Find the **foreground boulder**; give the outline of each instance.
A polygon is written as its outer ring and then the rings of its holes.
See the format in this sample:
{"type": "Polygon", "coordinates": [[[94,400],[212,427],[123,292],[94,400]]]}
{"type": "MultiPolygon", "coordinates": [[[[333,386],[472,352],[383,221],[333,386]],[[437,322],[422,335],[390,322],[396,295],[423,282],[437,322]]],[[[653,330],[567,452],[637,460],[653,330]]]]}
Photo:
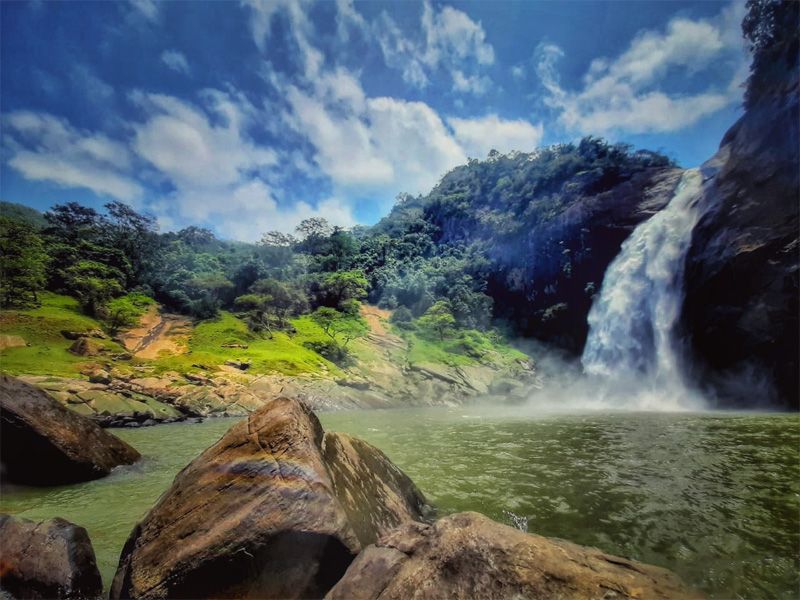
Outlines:
{"type": "Polygon", "coordinates": [[[4,476],[12,481],[36,485],[52,485],[90,480],[107,475],[115,466],[133,463],[141,457],[135,449],[106,431],[90,420],[66,408],[42,390],[9,376],[0,375],[0,454],[4,476]]]}
{"type": "Polygon", "coordinates": [[[679,579],[668,571],[560,540],[529,534],[495,522],[477,513],[460,513],[442,519],[431,525],[410,522],[364,550],[352,564],[345,575],[325,598],[329,600],[392,600],[453,598],[458,599],[489,598],[568,599],[679,599],[700,597],[683,586],[679,579]]]}
{"type": "Polygon", "coordinates": [[[101,577],[96,564],[95,555],[88,535],[85,529],[59,518],[39,523],[0,514],[0,539],[2,543],[2,556],[0,560],[0,589],[15,598],[34,598],[89,599],[99,597],[102,591],[101,577]]]}
{"type": "Polygon", "coordinates": [[[339,434],[325,433],[315,415],[301,402],[279,397],[234,426],[222,438],[178,474],[172,486],[134,530],[123,549],[110,598],[225,597],[252,598],[294,598],[321,597],[340,579],[356,554],[401,523],[423,517],[424,499],[411,481],[376,448],[339,434]]]}

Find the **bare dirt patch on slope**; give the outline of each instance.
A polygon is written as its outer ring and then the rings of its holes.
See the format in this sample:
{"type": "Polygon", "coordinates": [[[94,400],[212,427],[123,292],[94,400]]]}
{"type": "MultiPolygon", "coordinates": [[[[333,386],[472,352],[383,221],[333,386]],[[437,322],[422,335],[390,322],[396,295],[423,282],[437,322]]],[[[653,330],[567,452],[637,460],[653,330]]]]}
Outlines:
{"type": "Polygon", "coordinates": [[[138,358],[155,359],[162,353],[173,354],[182,354],[186,352],[188,347],[188,338],[191,332],[191,321],[184,316],[162,312],[155,306],[151,306],[141,318],[138,326],[122,334],[120,338],[128,351],[138,358]]]}

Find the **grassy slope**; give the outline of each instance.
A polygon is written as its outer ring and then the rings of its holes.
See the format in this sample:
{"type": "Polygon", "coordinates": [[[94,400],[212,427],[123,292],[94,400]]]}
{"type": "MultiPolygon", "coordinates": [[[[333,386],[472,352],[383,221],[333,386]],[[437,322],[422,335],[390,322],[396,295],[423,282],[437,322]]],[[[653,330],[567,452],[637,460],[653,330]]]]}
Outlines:
{"type": "Polygon", "coordinates": [[[172,370],[183,372],[191,370],[194,363],[210,367],[223,364],[228,360],[250,361],[250,373],[276,372],[291,375],[306,373],[323,373],[340,374],[340,370],[333,364],[302,344],[308,341],[318,341],[324,338],[322,331],[306,316],[291,321],[298,332],[292,336],[283,332],[276,332],[272,339],[249,332],[245,323],[230,313],[223,311],[217,319],[200,322],[194,329],[189,342],[190,353],[184,355],[159,358],[154,362],[158,371],[172,370]],[[226,344],[245,344],[249,348],[222,348],[226,344]]]}
{"type": "MultiPolygon", "coordinates": [[[[297,333],[276,332],[272,338],[249,332],[245,323],[230,313],[223,311],[218,318],[198,323],[191,333],[188,354],[161,357],[153,361],[135,359],[132,363],[118,362],[118,368],[126,369],[129,365],[146,364],[153,366],[156,372],[175,371],[183,373],[195,370],[192,365],[197,364],[213,368],[230,360],[250,361],[250,373],[323,374],[335,377],[345,376],[341,369],[315,352],[305,347],[303,343],[327,340],[321,329],[307,315],[291,321],[297,333]],[[246,344],[248,348],[222,348],[226,344],[246,344]]],[[[0,370],[14,374],[77,376],[83,366],[99,359],[72,355],[67,351],[72,343],[61,335],[62,330],[82,331],[102,328],[101,323],[80,313],[77,301],[70,297],[47,293],[42,295],[42,306],[36,309],[0,311],[0,333],[22,336],[31,346],[6,349],[0,353],[0,370]]],[[[437,363],[455,366],[489,362],[502,367],[527,357],[491,336],[476,332],[466,332],[443,341],[426,338],[412,332],[401,331],[384,323],[392,332],[403,337],[408,345],[408,352],[400,350],[394,353],[392,360],[407,361],[412,364],[437,363]]],[[[380,355],[371,341],[362,338],[351,343],[350,348],[357,359],[371,361],[380,355]]],[[[114,342],[100,340],[115,352],[123,352],[123,348],[114,342]]]]}
{"type": "MultiPolygon", "coordinates": [[[[84,331],[103,328],[98,321],[82,314],[76,300],[70,297],[49,293],[41,294],[42,305],[38,308],[26,310],[8,310],[0,312],[0,333],[21,336],[30,346],[25,347],[9,348],[0,352],[0,369],[12,374],[55,375],[71,377],[79,376],[80,367],[93,359],[72,354],[67,350],[73,342],[63,337],[61,330],[84,331]]],[[[97,342],[110,348],[115,352],[123,352],[124,348],[109,340],[97,340],[97,342]]]]}
{"type": "Polygon", "coordinates": [[[509,366],[516,361],[529,359],[525,354],[512,348],[502,341],[477,331],[466,331],[445,340],[434,339],[411,332],[401,332],[409,345],[408,360],[409,364],[434,363],[440,363],[452,366],[462,366],[488,362],[500,366],[509,366]]]}

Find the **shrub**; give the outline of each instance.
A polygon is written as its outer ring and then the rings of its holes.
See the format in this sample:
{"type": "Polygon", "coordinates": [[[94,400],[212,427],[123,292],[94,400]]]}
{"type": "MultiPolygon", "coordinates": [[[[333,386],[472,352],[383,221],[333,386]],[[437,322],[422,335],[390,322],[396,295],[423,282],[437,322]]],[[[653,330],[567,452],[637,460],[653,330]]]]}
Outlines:
{"type": "Polygon", "coordinates": [[[324,340],[322,341],[307,341],[303,343],[305,347],[319,354],[328,360],[340,366],[346,366],[352,363],[352,358],[347,349],[336,342],[332,340],[324,340]]]}

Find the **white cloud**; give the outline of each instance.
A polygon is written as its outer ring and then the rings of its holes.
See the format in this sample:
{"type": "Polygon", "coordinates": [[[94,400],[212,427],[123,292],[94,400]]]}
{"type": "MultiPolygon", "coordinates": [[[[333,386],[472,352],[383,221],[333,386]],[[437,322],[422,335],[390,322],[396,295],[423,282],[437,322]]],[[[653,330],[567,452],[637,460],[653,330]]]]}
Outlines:
{"type": "Polygon", "coordinates": [[[174,97],[156,94],[135,94],[134,99],[149,111],[149,117],[144,123],[135,125],[133,146],[139,155],[149,162],[178,186],[225,185],[238,181],[242,175],[276,163],[277,157],[274,151],[258,146],[246,137],[244,131],[255,110],[244,98],[208,90],[204,95],[208,109],[218,117],[214,124],[198,109],[174,97]]]}
{"type": "Polygon", "coordinates": [[[158,22],[160,13],[158,3],[154,0],[130,0],[130,3],[137,13],[147,20],[154,23],[158,22]]]}
{"type": "MultiPolygon", "coordinates": [[[[207,89],[202,95],[205,109],[213,115],[213,120],[198,108],[176,98],[157,94],[136,93],[133,99],[150,113],[145,122],[134,126],[133,145],[140,157],[150,163],[174,188],[167,201],[153,207],[163,223],[210,222],[221,235],[248,241],[257,240],[264,231],[272,229],[291,231],[301,220],[310,216],[323,216],[335,224],[350,225],[355,222],[350,208],[340,201],[328,200],[315,204],[300,202],[289,205],[279,204],[271,182],[274,168],[278,166],[278,155],[274,150],[257,144],[246,133],[263,115],[241,95],[207,89]]],[[[347,82],[334,78],[330,88],[347,96],[347,82]]]]}
{"type": "Polygon", "coordinates": [[[142,195],[142,187],[126,174],[131,162],[131,157],[126,147],[102,134],[76,130],[64,120],[49,114],[29,111],[15,111],[6,116],[7,147],[12,152],[8,164],[29,180],[49,181],[61,186],[71,188],[84,188],[125,201],[135,201],[142,195]]]}
{"type": "Polygon", "coordinates": [[[438,12],[432,8],[429,2],[425,2],[423,11],[422,24],[426,40],[426,63],[435,64],[445,60],[474,58],[480,65],[491,65],[494,61],[494,51],[492,46],[486,42],[486,37],[481,23],[472,21],[467,14],[450,6],[445,6],[438,12]]]}
{"type": "Polygon", "coordinates": [[[448,123],[453,130],[456,139],[471,157],[484,158],[490,150],[494,149],[502,153],[517,151],[530,152],[540,144],[543,136],[543,127],[541,123],[535,125],[523,119],[515,120],[503,120],[493,113],[484,117],[471,119],[449,118],[448,123]]]}
{"type": "Polygon", "coordinates": [[[346,43],[350,40],[350,30],[353,29],[359,32],[363,37],[369,37],[369,26],[365,19],[355,8],[353,0],[336,0],[337,12],[336,18],[337,26],[337,35],[340,41],[346,43]]]}
{"type": "Polygon", "coordinates": [[[186,74],[190,74],[190,68],[187,60],[184,54],[176,50],[165,50],[161,55],[161,61],[172,70],[186,74]]]}
{"type": "Polygon", "coordinates": [[[314,36],[313,25],[308,16],[311,9],[311,4],[309,0],[243,0],[243,5],[250,9],[250,26],[253,39],[259,50],[264,51],[270,34],[273,18],[280,14],[284,15],[288,21],[292,35],[303,62],[303,69],[306,77],[312,78],[318,74],[324,62],[324,55],[309,42],[314,36]]]}
{"type": "Polygon", "coordinates": [[[601,58],[593,60],[583,78],[583,88],[577,91],[567,90],[561,86],[556,68],[563,51],[555,44],[541,43],[536,52],[536,71],[548,95],[544,101],[557,111],[559,120],[567,129],[584,134],[603,134],[612,131],[640,133],[674,131],[690,125],[740,99],[741,91],[738,86],[745,61],[739,30],[742,4],[734,2],[714,18],[693,20],[682,17],[673,18],[663,31],[642,31],[632,41],[628,48],[615,59],[601,58]],[[730,73],[730,83],[709,86],[703,90],[691,93],[667,92],[658,85],[666,76],[684,74],[690,76],[711,67],[717,72],[730,73]]]}
{"type": "Polygon", "coordinates": [[[491,82],[486,75],[480,73],[481,69],[493,64],[495,59],[494,49],[487,40],[482,24],[474,21],[464,12],[449,6],[436,8],[426,1],[423,5],[419,33],[406,35],[385,10],[373,23],[370,32],[355,16],[353,6],[345,2],[339,8],[339,23],[352,23],[366,35],[370,34],[378,44],[387,65],[401,71],[403,79],[409,84],[421,88],[425,88],[440,70],[448,73],[452,79],[454,91],[465,93],[484,94],[491,82]]]}
{"type": "Polygon", "coordinates": [[[313,159],[334,184],[334,188],[341,196],[376,197],[387,200],[401,191],[424,193],[430,190],[445,172],[466,161],[468,155],[485,156],[492,147],[504,152],[512,150],[529,150],[539,145],[544,126],[523,120],[505,120],[494,114],[474,119],[451,118],[445,123],[438,113],[425,103],[387,97],[367,97],[356,78],[346,70],[340,69],[322,76],[310,87],[289,86],[284,93],[291,109],[285,117],[291,127],[310,142],[314,149],[313,159]]]}
{"type": "Polygon", "coordinates": [[[303,220],[312,217],[322,217],[332,224],[347,227],[354,225],[355,221],[350,206],[334,198],[326,199],[313,206],[309,203],[300,201],[288,206],[280,206],[274,198],[273,191],[265,182],[256,179],[243,183],[232,190],[226,200],[227,208],[223,215],[235,214],[240,218],[221,218],[215,225],[222,236],[237,240],[256,241],[267,231],[276,230],[289,233],[303,220]]]}
{"type": "Polygon", "coordinates": [[[367,99],[357,80],[346,71],[341,70],[321,77],[311,90],[289,85],[285,95],[292,111],[286,117],[291,127],[314,146],[314,160],[338,189],[357,194],[380,193],[390,197],[401,189],[414,192],[427,191],[443,172],[467,159],[462,150],[449,133],[438,114],[426,104],[385,97],[367,99]]]}
{"type": "Polygon", "coordinates": [[[453,89],[460,92],[470,92],[476,95],[482,95],[486,93],[490,87],[492,83],[488,77],[475,75],[469,77],[459,70],[452,71],[453,81],[453,89]]]}
{"type": "Polygon", "coordinates": [[[428,85],[429,80],[423,59],[424,51],[421,47],[422,42],[416,42],[405,36],[392,18],[384,11],[374,24],[375,38],[380,48],[387,66],[401,70],[404,82],[422,89],[428,85]]]}
{"type": "Polygon", "coordinates": [[[605,69],[600,65],[599,72],[607,71],[609,75],[621,79],[627,79],[635,83],[648,83],[662,76],[670,67],[680,66],[694,70],[702,69],[723,49],[722,36],[715,26],[705,21],[695,21],[679,18],[668,22],[666,33],[647,31],[640,33],[633,41],[629,49],[618,58],[615,62],[605,69]]]}

